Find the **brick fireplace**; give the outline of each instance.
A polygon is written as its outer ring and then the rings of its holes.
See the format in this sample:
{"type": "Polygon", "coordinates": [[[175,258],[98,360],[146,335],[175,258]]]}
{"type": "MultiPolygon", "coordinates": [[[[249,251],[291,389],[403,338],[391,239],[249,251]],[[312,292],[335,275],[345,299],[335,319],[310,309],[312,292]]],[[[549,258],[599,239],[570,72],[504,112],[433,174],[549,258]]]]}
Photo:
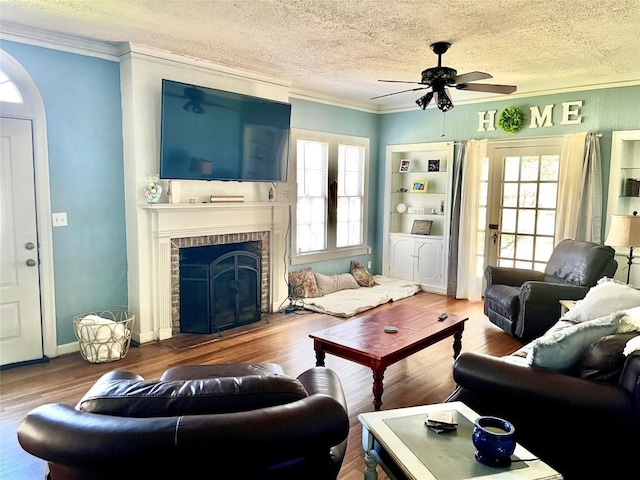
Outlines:
{"type": "MultiPolygon", "coordinates": [[[[171,283],[172,315],[172,334],[176,335],[182,331],[181,326],[181,286],[180,254],[182,249],[190,249],[211,246],[229,246],[233,248],[235,244],[239,247],[255,242],[259,246],[260,270],[259,286],[260,290],[260,303],[257,310],[269,311],[269,294],[270,290],[269,267],[269,231],[262,232],[254,232],[175,238],[171,238],[171,283]]],[[[197,305],[196,308],[206,309],[206,305],[197,305]]],[[[201,333],[211,333],[209,332],[197,332],[201,333]]]]}
{"type": "Polygon", "coordinates": [[[261,294],[262,312],[274,312],[287,297],[285,256],[287,252],[286,236],[290,204],[277,202],[247,202],[220,204],[159,204],[142,206],[148,214],[148,247],[141,247],[141,279],[149,279],[142,284],[139,312],[140,343],[170,338],[179,331],[179,274],[177,264],[179,260],[179,249],[201,245],[221,245],[249,241],[261,241],[261,294]]]}

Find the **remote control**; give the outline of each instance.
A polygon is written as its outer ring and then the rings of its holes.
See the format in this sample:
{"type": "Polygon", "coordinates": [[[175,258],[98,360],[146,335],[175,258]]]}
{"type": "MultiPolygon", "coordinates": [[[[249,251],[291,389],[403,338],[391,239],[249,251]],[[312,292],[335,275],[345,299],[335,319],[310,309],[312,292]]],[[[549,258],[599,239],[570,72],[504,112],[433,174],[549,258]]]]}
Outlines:
{"type": "Polygon", "coordinates": [[[438,320],[441,321],[445,320],[448,316],[449,315],[445,312],[441,313],[438,317],[438,320]]]}

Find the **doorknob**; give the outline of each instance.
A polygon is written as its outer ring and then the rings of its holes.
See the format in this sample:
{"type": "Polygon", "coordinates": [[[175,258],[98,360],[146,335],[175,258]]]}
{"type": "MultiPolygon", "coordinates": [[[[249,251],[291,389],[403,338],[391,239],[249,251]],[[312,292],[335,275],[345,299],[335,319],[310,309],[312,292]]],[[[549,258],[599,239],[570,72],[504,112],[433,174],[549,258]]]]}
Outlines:
{"type": "Polygon", "coordinates": [[[34,243],[30,242],[27,242],[25,245],[25,249],[29,250],[33,250],[35,247],[34,243]]]}
{"type": "Polygon", "coordinates": [[[29,259],[26,261],[26,265],[30,267],[32,267],[36,265],[36,261],[33,259],[29,259]]]}

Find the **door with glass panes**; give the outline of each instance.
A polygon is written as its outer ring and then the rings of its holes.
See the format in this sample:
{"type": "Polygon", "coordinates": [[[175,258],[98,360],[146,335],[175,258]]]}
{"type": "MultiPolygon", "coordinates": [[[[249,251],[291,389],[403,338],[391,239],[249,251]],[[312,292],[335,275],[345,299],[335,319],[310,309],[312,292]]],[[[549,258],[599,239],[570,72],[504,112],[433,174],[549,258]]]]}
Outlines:
{"type": "Polygon", "coordinates": [[[484,232],[479,232],[483,238],[485,265],[494,265],[543,271],[553,250],[558,189],[558,180],[561,144],[561,139],[533,140],[531,145],[498,143],[489,146],[483,169],[482,186],[483,195],[481,205],[479,229],[484,228],[484,232]]]}

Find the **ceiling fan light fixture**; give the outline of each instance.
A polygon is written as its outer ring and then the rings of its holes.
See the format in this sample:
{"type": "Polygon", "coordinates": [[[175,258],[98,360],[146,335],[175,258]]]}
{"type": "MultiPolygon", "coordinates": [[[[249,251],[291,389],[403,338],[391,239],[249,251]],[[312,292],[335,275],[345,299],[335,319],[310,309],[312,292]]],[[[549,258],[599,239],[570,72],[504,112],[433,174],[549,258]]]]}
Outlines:
{"type": "Polygon", "coordinates": [[[446,112],[454,108],[454,105],[445,91],[446,90],[442,90],[438,92],[437,99],[437,108],[443,112],[446,112]]]}
{"type": "Polygon", "coordinates": [[[416,104],[423,110],[425,110],[431,101],[434,95],[432,91],[428,92],[428,93],[416,100],[416,104]]]}

